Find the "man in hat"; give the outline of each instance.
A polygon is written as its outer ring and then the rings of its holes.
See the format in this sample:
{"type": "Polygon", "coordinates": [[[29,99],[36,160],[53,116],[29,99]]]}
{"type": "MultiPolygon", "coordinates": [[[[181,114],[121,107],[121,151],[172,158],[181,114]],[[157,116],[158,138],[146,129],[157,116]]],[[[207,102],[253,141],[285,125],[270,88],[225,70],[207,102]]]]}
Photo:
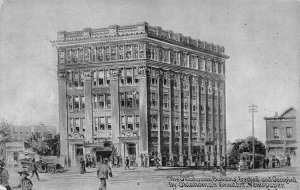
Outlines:
{"type": "Polygon", "coordinates": [[[27,171],[27,170],[24,169],[18,172],[20,174],[21,178],[19,185],[15,186],[13,186],[13,189],[17,188],[16,189],[20,188],[22,190],[32,190],[33,185],[30,179],[26,178],[30,175],[27,171]]]}
{"type": "Polygon", "coordinates": [[[111,169],[108,165],[108,158],[105,158],[103,163],[100,165],[98,170],[97,171],[97,178],[101,179],[100,180],[100,185],[99,190],[106,190],[106,181],[108,178],[108,174],[111,178],[112,177],[112,173],[111,169]]]}
{"type": "Polygon", "coordinates": [[[9,176],[8,172],[4,167],[5,164],[4,161],[0,160],[0,185],[4,186],[4,188],[5,186],[7,190],[11,190],[11,186],[10,188],[8,181],[9,181],[9,176]]]}
{"type": "Polygon", "coordinates": [[[32,178],[34,175],[35,174],[39,182],[38,168],[38,163],[34,161],[36,160],[34,159],[33,158],[31,165],[32,174],[30,178],[32,178]]]}

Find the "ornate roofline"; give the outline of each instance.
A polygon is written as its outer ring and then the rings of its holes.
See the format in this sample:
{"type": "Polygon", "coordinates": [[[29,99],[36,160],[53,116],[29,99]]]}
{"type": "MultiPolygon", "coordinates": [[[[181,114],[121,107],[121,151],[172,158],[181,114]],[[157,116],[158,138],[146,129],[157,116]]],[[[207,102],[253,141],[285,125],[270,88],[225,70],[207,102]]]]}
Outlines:
{"type": "Polygon", "coordinates": [[[84,43],[99,41],[115,40],[120,40],[120,38],[129,39],[136,39],[136,37],[140,37],[145,36],[152,38],[161,40],[176,44],[193,49],[195,49],[216,55],[227,59],[229,56],[225,55],[225,47],[217,45],[189,37],[184,36],[179,33],[175,33],[170,30],[162,30],[162,28],[157,26],[157,27],[150,26],[147,22],[140,22],[134,25],[121,26],[115,25],[111,25],[107,28],[93,29],[89,28],[85,28],[80,31],[73,31],[69,32],[62,30],[57,32],[57,40],[51,41],[52,45],[56,47],[71,44],[84,43]]]}

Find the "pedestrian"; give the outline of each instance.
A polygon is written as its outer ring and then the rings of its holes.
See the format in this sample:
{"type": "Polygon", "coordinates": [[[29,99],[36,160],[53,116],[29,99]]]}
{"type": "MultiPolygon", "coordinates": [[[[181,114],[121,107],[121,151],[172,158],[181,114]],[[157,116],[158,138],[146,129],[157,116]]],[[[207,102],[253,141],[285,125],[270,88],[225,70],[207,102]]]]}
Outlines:
{"type": "Polygon", "coordinates": [[[9,174],[7,170],[7,169],[4,168],[5,164],[4,161],[0,160],[0,185],[4,187],[8,190],[11,190],[11,188],[8,181],[9,181],[9,174]]]}
{"type": "Polygon", "coordinates": [[[269,166],[269,157],[266,157],[266,168],[270,167],[269,166]]]}
{"type": "Polygon", "coordinates": [[[84,158],[82,157],[81,156],[80,163],[80,167],[81,165],[80,170],[80,174],[82,174],[86,173],[85,162],[84,158]]]}
{"type": "Polygon", "coordinates": [[[273,154],[272,161],[272,168],[276,168],[275,167],[276,160],[274,155],[273,154]]]}
{"type": "Polygon", "coordinates": [[[13,186],[13,189],[17,189],[20,188],[22,190],[32,190],[33,184],[31,180],[27,178],[30,174],[24,169],[23,170],[18,172],[20,174],[21,178],[19,185],[15,186],[13,186]]]}
{"type": "Polygon", "coordinates": [[[111,169],[108,165],[108,158],[105,158],[103,163],[100,165],[98,170],[97,171],[97,178],[101,179],[100,180],[100,185],[99,190],[106,190],[107,186],[106,180],[108,179],[108,174],[111,178],[112,177],[112,173],[111,169]]]}
{"type": "Polygon", "coordinates": [[[223,155],[220,162],[220,173],[221,175],[225,175],[226,177],[226,173],[225,162],[223,155]]]}
{"type": "Polygon", "coordinates": [[[287,164],[285,165],[290,166],[291,166],[291,158],[288,154],[287,157],[287,164]]]}
{"type": "Polygon", "coordinates": [[[217,160],[215,156],[213,163],[214,166],[213,171],[217,171],[217,160]]]}
{"type": "Polygon", "coordinates": [[[126,157],[125,164],[125,171],[127,167],[130,171],[130,165],[129,167],[130,161],[128,157],[126,157]]]}
{"type": "Polygon", "coordinates": [[[30,178],[31,179],[34,175],[35,174],[39,182],[38,168],[38,163],[34,161],[36,160],[34,159],[33,159],[31,164],[31,168],[32,174],[30,178]]]}
{"type": "Polygon", "coordinates": [[[160,160],[157,156],[155,160],[156,164],[158,170],[160,165],[160,160]]]}

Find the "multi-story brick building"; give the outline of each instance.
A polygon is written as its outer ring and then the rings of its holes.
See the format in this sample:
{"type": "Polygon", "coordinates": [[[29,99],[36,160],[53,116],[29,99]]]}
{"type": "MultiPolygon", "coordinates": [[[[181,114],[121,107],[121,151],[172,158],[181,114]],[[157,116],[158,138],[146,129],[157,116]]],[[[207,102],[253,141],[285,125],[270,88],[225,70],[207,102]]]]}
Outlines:
{"type": "Polygon", "coordinates": [[[112,148],[104,146],[104,142],[111,142],[118,155],[122,156],[122,161],[127,156],[140,165],[143,160],[158,156],[164,165],[171,158],[177,160],[182,165],[188,158],[199,164],[206,162],[212,164],[214,156],[219,158],[226,155],[226,112],[225,89],[225,60],[229,58],[224,52],[224,47],[198,40],[151,26],[147,23],[143,22],[135,25],[124,26],[112,25],[107,28],[95,29],[86,28],[81,31],[58,31],[57,40],[51,42],[57,48],[58,58],[59,118],[59,125],[61,137],[61,153],[72,165],[76,165],[83,154],[94,153],[98,156],[110,156],[112,148]]]}
{"type": "Polygon", "coordinates": [[[266,137],[267,155],[272,156],[274,155],[278,157],[283,157],[288,155],[291,156],[295,156],[296,154],[297,144],[297,140],[296,117],[296,110],[292,107],[288,109],[285,112],[280,115],[279,116],[276,112],[275,116],[271,117],[266,117],[264,118],[266,122],[266,137]]]}

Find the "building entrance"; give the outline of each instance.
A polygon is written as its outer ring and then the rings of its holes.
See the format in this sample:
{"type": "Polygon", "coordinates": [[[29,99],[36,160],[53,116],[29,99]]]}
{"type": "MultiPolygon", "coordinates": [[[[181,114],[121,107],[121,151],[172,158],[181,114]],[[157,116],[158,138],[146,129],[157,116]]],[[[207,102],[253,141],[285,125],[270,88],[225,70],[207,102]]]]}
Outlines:
{"type": "Polygon", "coordinates": [[[96,161],[102,163],[103,163],[103,159],[105,158],[109,158],[111,155],[112,151],[97,151],[96,149],[96,161]]]}
{"type": "Polygon", "coordinates": [[[128,157],[130,161],[130,166],[136,166],[136,144],[134,143],[125,143],[126,149],[125,158],[125,160],[127,156],[128,157]]]}

